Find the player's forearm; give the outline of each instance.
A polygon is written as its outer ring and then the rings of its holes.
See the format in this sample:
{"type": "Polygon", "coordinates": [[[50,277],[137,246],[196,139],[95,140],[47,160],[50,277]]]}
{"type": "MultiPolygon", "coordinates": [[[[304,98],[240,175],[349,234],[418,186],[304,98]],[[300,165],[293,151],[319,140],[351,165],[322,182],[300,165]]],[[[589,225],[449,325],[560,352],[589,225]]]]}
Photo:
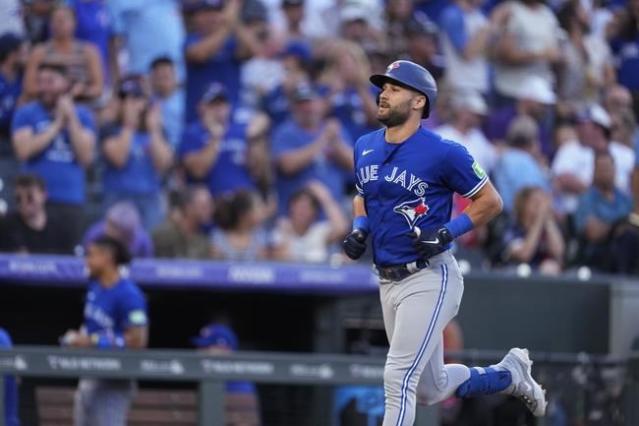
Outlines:
{"type": "Polygon", "coordinates": [[[361,195],[356,195],[353,200],[353,217],[367,216],[364,199],[361,195]]]}
{"type": "Polygon", "coordinates": [[[487,182],[483,187],[472,199],[472,204],[463,212],[469,217],[472,222],[474,227],[485,225],[502,211],[503,205],[501,198],[491,183],[487,182]]]}
{"type": "Polygon", "coordinates": [[[148,343],[148,327],[133,327],[126,330],[124,335],[125,347],[135,349],[142,349],[147,347],[148,343]]]}

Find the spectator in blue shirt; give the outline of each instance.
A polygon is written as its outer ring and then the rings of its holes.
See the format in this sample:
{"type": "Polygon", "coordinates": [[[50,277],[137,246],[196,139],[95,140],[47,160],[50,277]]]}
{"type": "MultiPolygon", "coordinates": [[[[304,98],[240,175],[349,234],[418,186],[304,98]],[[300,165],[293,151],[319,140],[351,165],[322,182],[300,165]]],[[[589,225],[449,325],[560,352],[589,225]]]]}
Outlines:
{"type": "Polygon", "coordinates": [[[303,42],[299,41],[294,41],[287,44],[284,50],[281,54],[281,58],[286,78],[277,86],[266,94],[262,100],[262,108],[271,120],[273,129],[277,127],[290,117],[291,110],[290,105],[290,99],[296,88],[303,83],[309,83],[310,79],[309,70],[312,58],[312,52],[310,46],[303,42]]]}
{"type": "Polygon", "coordinates": [[[56,65],[42,64],[37,72],[38,100],[22,105],[15,113],[12,123],[12,141],[15,155],[22,163],[23,171],[38,175],[45,181],[48,195],[48,207],[52,213],[67,217],[70,223],[76,224],[78,233],[83,221],[83,213],[80,207],[85,201],[85,170],[93,161],[95,149],[95,136],[93,119],[89,110],[82,106],[76,105],[69,94],[70,84],[65,68],[56,65]]]}
{"type": "Polygon", "coordinates": [[[321,114],[322,106],[318,93],[311,86],[301,85],[297,89],[293,99],[292,118],[283,123],[274,133],[272,141],[272,150],[277,173],[278,212],[280,216],[286,214],[290,196],[313,180],[318,180],[327,186],[335,200],[342,200],[348,179],[344,171],[351,170],[353,166],[352,143],[350,138],[336,119],[324,119],[321,114]]]}
{"type": "Polygon", "coordinates": [[[536,186],[547,192],[550,192],[549,176],[538,160],[540,153],[538,134],[538,127],[534,120],[527,116],[520,116],[513,121],[508,130],[506,138],[508,149],[503,153],[494,170],[494,181],[503,199],[504,210],[511,212],[514,206],[515,194],[521,189],[527,186],[536,186]]]}
{"type": "Polygon", "coordinates": [[[24,44],[23,40],[19,37],[11,33],[0,35],[0,153],[8,151],[10,147],[7,140],[10,135],[10,130],[11,122],[22,88],[22,76],[20,71],[22,63],[22,48],[24,44]]]}
{"type": "Polygon", "coordinates": [[[188,124],[197,119],[197,105],[202,93],[211,82],[218,81],[226,88],[231,105],[236,106],[240,92],[240,62],[258,52],[260,47],[253,34],[240,20],[240,13],[241,5],[239,0],[200,0],[195,4],[190,6],[188,11],[191,15],[192,32],[188,34],[185,45],[185,55],[187,63],[186,98],[186,119],[188,124]]]}
{"type": "Polygon", "coordinates": [[[122,81],[119,90],[119,97],[121,101],[119,117],[116,123],[106,126],[101,135],[101,149],[106,165],[103,175],[103,186],[105,203],[108,207],[118,201],[127,200],[135,204],[139,211],[146,229],[150,230],[163,220],[163,211],[160,198],[162,175],[173,165],[173,152],[165,138],[162,126],[162,119],[159,106],[149,101],[138,77],[130,76],[122,81]]]}
{"type": "Polygon", "coordinates": [[[379,127],[377,119],[377,108],[375,96],[379,90],[369,83],[368,77],[371,73],[370,64],[362,48],[351,42],[342,41],[338,44],[334,43],[328,57],[329,65],[321,80],[323,84],[327,85],[328,90],[329,114],[338,119],[352,140],[356,140],[361,136],[379,127]]]}
{"type": "MultiPolygon", "coordinates": [[[[0,413],[4,418],[4,424],[7,426],[20,426],[18,407],[18,390],[15,376],[5,375],[3,379],[4,395],[4,413],[0,413]]],[[[8,349],[12,347],[12,343],[11,338],[4,328],[0,328],[0,349],[8,349]]]]}
{"type": "Polygon", "coordinates": [[[151,62],[156,58],[162,56],[169,56],[176,65],[179,81],[183,80],[185,75],[183,52],[185,33],[178,0],[109,0],[107,4],[109,8],[114,36],[114,47],[111,51],[111,68],[115,81],[119,74],[115,74],[119,68],[117,51],[122,47],[127,54],[128,61],[123,66],[126,74],[146,74],[150,68],[151,62]]]}
{"type": "MultiPolygon", "coordinates": [[[[268,130],[268,119],[263,115],[257,115],[247,124],[238,123],[232,119],[229,98],[225,89],[220,83],[213,83],[203,95],[198,105],[200,119],[187,127],[178,153],[189,177],[193,181],[201,181],[207,185],[211,193],[215,197],[240,190],[256,190],[256,182],[250,171],[249,146],[253,140],[262,136],[268,130]]],[[[263,163],[268,158],[252,159],[263,163]]]]}
{"type": "Polygon", "coordinates": [[[615,187],[615,164],[612,155],[607,152],[598,152],[595,158],[593,184],[580,198],[577,210],[575,214],[575,224],[582,241],[581,254],[581,260],[590,265],[607,270],[610,259],[610,243],[613,227],[631,212],[633,205],[631,198],[615,187]]]}
{"type": "Polygon", "coordinates": [[[154,101],[158,103],[161,109],[163,126],[168,142],[174,150],[178,147],[182,135],[184,122],[184,93],[177,79],[177,74],[174,62],[168,57],[159,57],[152,62],[150,79],[152,92],[154,101]]]}

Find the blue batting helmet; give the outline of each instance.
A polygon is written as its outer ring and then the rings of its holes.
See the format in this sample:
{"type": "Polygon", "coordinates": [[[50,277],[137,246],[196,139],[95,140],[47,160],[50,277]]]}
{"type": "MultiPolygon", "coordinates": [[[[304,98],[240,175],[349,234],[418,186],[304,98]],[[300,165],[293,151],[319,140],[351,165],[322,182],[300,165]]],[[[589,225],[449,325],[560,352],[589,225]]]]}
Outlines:
{"type": "Polygon", "coordinates": [[[437,85],[435,80],[431,73],[423,67],[413,62],[405,60],[399,60],[390,64],[387,68],[385,74],[375,74],[370,77],[370,82],[381,89],[386,82],[398,84],[414,90],[426,96],[428,104],[423,113],[424,118],[428,117],[430,112],[434,106],[437,96],[437,85]]]}

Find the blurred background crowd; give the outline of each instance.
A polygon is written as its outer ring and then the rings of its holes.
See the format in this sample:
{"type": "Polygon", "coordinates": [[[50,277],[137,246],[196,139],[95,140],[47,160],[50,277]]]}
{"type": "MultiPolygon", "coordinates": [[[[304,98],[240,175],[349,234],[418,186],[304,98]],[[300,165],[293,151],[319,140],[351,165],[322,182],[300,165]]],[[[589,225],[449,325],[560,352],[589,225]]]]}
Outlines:
{"type": "MultiPolygon", "coordinates": [[[[585,265],[598,271],[631,274],[639,273],[639,130],[639,0],[386,0],[5,0],[0,3],[0,251],[80,255],[88,243],[105,234],[123,241],[136,257],[209,258],[248,261],[267,259],[302,262],[345,262],[338,244],[349,228],[350,198],[354,193],[352,147],[359,136],[376,128],[376,90],[367,79],[372,72],[382,72],[395,59],[409,59],[431,70],[441,88],[436,110],[423,125],[465,146],[489,174],[504,199],[505,212],[488,227],[477,229],[457,243],[458,254],[474,268],[521,268],[553,275],[585,265]]],[[[455,213],[464,210],[467,200],[455,200],[455,213]]]]}

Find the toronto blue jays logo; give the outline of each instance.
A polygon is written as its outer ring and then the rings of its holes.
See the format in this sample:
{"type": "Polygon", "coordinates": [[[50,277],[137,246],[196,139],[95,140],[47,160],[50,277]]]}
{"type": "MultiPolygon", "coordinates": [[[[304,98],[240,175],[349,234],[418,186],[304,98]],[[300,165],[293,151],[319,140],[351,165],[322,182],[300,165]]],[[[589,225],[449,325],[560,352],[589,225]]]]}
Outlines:
{"type": "Polygon", "coordinates": [[[396,61],[387,66],[387,72],[393,71],[392,70],[400,67],[400,62],[398,61],[396,61]]]}
{"type": "Polygon", "coordinates": [[[394,207],[394,212],[402,215],[406,220],[410,228],[412,229],[420,218],[426,215],[429,209],[428,205],[425,202],[425,197],[421,197],[400,204],[394,207]]]}

